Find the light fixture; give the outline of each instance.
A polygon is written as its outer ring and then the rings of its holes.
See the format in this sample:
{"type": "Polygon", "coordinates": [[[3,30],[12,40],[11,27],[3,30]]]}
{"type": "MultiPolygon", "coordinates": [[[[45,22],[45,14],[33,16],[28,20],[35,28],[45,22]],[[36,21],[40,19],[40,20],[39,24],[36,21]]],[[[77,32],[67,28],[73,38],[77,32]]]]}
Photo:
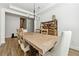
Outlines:
{"type": "Polygon", "coordinates": [[[34,4],[34,12],[33,10],[34,16],[34,21],[35,19],[35,10],[36,12],[35,7],[35,2],[34,4]]]}
{"type": "Polygon", "coordinates": [[[37,9],[39,12],[40,7],[38,6],[36,9],[36,4],[34,2],[34,10],[33,11],[34,15],[34,19],[35,21],[35,17],[40,17],[37,15],[36,14],[37,9]]]}

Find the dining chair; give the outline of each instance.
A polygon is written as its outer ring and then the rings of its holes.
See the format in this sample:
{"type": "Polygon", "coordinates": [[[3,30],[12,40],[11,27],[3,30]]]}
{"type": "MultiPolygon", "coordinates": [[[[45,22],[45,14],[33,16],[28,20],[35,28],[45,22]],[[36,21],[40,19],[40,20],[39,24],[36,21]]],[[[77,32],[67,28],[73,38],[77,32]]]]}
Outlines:
{"type": "Polygon", "coordinates": [[[26,32],[27,32],[27,30],[22,28],[20,29],[18,29],[17,32],[18,43],[19,45],[17,46],[21,48],[21,49],[24,53],[25,56],[26,54],[26,52],[30,50],[29,45],[19,34],[21,34],[23,37],[23,33],[26,32]]]}
{"type": "Polygon", "coordinates": [[[36,29],[36,33],[40,33],[40,29],[36,29]]]}
{"type": "Polygon", "coordinates": [[[18,29],[17,30],[17,35],[18,43],[20,43],[20,40],[21,38],[19,34],[22,34],[22,36],[24,32],[27,32],[27,30],[22,28],[18,29]]]}
{"type": "Polygon", "coordinates": [[[19,46],[20,44],[20,40],[21,38],[19,34],[20,34],[20,29],[17,29],[17,36],[19,46]]]}
{"type": "Polygon", "coordinates": [[[27,32],[27,29],[23,29],[23,32],[27,32]]]}
{"type": "Polygon", "coordinates": [[[61,35],[58,40],[57,44],[55,45],[54,49],[52,49],[49,53],[49,51],[43,56],[67,56],[69,51],[70,43],[71,41],[72,31],[63,31],[61,34],[61,35]]]}
{"type": "Polygon", "coordinates": [[[48,29],[41,29],[41,34],[45,34],[48,35],[48,29]]]}
{"type": "Polygon", "coordinates": [[[24,52],[24,56],[28,55],[27,54],[27,51],[31,50],[30,49],[29,45],[25,40],[21,40],[20,46],[23,52],[24,52]]]}

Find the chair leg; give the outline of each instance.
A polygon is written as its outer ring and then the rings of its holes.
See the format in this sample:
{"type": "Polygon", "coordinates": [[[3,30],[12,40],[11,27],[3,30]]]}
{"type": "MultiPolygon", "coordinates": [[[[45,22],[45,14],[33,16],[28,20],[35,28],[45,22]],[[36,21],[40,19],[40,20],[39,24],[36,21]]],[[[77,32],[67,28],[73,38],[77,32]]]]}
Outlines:
{"type": "Polygon", "coordinates": [[[28,55],[26,54],[28,53],[24,52],[24,56],[28,55]]]}
{"type": "Polygon", "coordinates": [[[19,49],[19,45],[18,43],[18,47],[19,49]]]}
{"type": "Polygon", "coordinates": [[[42,56],[40,53],[39,56],[42,56]]]}

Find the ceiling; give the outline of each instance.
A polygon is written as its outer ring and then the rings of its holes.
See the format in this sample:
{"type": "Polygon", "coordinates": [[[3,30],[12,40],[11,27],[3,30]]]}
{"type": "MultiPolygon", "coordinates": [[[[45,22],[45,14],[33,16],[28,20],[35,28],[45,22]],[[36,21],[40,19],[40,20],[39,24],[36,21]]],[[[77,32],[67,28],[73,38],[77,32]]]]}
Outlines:
{"type": "Polygon", "coordinates": [[[6,7],[9,8],[10,5],[15,6],[16,7],[27,11],[33,12],[34,11],[34,5],[35,5],[35,11],[36,13],[39,13],[41,10],[42,12],[45,11],[46,9],[50,9],[45,7],[49,7],[51,5],[54,6],[56,3],[0,3],[0,7],[4,7],[4,8],[6,7]],[[42,11],[42,10],[44,10],[42,11]]]}
{"type": "MultiPolygon", "coordinates": [[[[34,8],[34,3],[11,3],[11,5],[15,6],[28,11],[33,12],[34,8]]],[[[38,12],[44,8],[45,8],[51,4],[49,3],[35,3],[35,8],[37,13],[38,12]]],[[[52,5],[54,5],[53,3],[52,5]]]]}

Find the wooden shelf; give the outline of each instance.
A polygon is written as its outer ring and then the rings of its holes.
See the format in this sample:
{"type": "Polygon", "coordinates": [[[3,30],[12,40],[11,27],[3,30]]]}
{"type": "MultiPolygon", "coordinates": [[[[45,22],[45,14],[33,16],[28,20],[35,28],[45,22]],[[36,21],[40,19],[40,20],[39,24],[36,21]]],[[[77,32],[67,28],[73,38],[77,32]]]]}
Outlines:
{"type": "MultiPolygon", "coordinates": [[[[58,35],[57,26],[57,20],[56,19],[54,20],[45,22],[41,22],[41,31],[43,29],[48,29],[48,35],[58,35]]],[[[42,31],[46,32],[44,30],[42,31]]]]}

